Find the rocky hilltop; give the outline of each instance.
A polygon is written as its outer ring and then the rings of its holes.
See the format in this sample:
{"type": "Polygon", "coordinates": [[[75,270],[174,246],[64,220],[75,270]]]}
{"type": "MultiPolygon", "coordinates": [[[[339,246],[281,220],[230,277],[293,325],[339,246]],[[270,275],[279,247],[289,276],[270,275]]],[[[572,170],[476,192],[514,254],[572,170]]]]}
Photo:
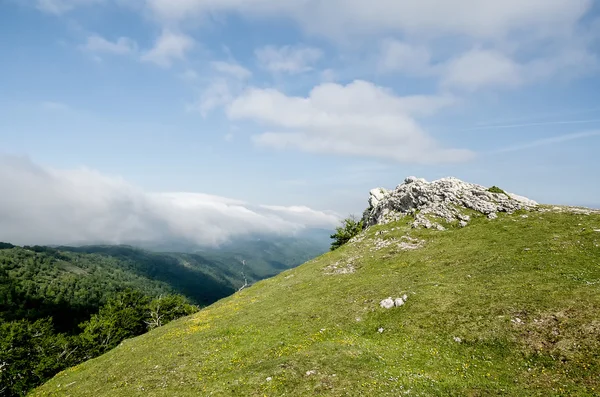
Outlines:
{"type": "Polygon", "coordinates": [[[498,188],[487,188],[478,184],[468,183],[453,177],[445,178],[430,182],[422,178],[408,177],[393,190],[377,188],[370,191],[369,208],[363,213],[363,221],[367,227],[378,224],[387,224],[408,215],[414,217],[413,228],[434,228],[440,230],[444,230],[443,222],[450,224],[457,223],[462,227],[467,226],[474,211],[485,215],[494,220],[499,212],[513,213],[518,210],[530,210],[539,206],[536,202],[527,198],[510,193],[505,192],[498,188]]]}

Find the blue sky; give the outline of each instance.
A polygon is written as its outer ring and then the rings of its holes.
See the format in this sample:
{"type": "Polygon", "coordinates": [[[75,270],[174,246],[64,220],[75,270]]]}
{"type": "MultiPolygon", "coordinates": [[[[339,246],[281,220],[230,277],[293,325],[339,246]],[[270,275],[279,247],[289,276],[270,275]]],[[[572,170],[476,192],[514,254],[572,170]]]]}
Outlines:
{"type": "Polygon", "coordinates": [[[101,239],[119,242],[159,218],[176,235],[195,236],[215,219],[208,215],[216,206],[231,219],[215,233],[211,227],[198,242],[217,243],[237,233],[308,226],[332,227],[338,215],[363,212],[371,187],[394,187],[410,174],[431,179],[448,176],[486,185],[497,185],[541,202],[600,206],[600,132],[600,5],[592,0],[478,1],[306,0],[2,0],[0,4],[0,146],[2,186],[14,193],[3,199],[5,227],[0,229],[0,238],[26,242],[58,242],[101,239]],[[44,208],[58,214],[38,226],[30,208],[44,208]],[[73,236],[31,231],[50,230],[57,224],[74,229],[73,236]],[[113,213],[126,214],[132,225],[124,228],[113,213]],[[190,224],[164,220],[168,217],[195,218],[190,224]],[[103,224],[90,231],[90,218],[103,224]],[[90,193],[103,198],[90,205],[90,193]]]}

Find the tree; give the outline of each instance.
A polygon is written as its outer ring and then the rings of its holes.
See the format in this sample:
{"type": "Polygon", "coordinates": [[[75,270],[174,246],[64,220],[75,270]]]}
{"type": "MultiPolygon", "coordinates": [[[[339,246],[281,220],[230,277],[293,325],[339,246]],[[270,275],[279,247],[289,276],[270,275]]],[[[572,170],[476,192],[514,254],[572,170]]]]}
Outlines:
{"type": "Polygon", "coordinates": [[[51,319],[43,319],[33,322],[22,320],[4,323],[0,323],[0,396],[23,396],[32,388],[44,382],[60,371],[77,363],[77,359],[73,354],[78,349],[73,339],[61,334],[55,334],[51,319]]]}
{"type": "Polygon", "coordinates": [[[358,221],[354,215],[352,215],[342,221],[342,225],[336,228],[336,232],[329,237],[334,240],[331,244],[331,251],[332,251],[340,247],[346,243],[351,239],[362,231],[364,227],[364,223],[362,220],[358,221]]]}
{"type": "Polygon", "coordinates": [[[184,297],[180,295],[172,295],[162,296],[162,295],[151,301],[148,307],[149,311],[149,319],[145,321],[150,330],[164,325],[174,320],[197,312],[198,310],[197,306],[190,305],[184,297]]]}
{"type": "Polygon", "coordinates": [[[145,322],[149,300],[147,296],[136,290],[129,290],[120,294],[115,298],[108,301],[106,305],[101,308],[98,314],[94,314],[89,321],[82,324],[83,331],[81,338],[86,346],[86,350],[90,357],[94,357],[116,347],[119,343],[125,339],[140,335],[146,332],[146,324],[145,322]]]}

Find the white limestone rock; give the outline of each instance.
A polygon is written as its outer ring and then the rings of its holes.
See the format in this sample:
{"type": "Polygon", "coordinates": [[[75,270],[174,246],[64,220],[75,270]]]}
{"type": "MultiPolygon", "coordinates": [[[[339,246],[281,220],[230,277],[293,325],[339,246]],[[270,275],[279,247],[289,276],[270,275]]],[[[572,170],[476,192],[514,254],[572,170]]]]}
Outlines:
{"type": "Polygon", "coordinates": [[[538,203],[528,198],[522,196],[507,192],[511,199],[518,201],[524,204],[524,205],[534,207],[538,205],[538,203]]]}
{"type": "Polygon", "coordinates": [[[386,189],[380,188],[375,188],[370,191],[369,204],[371,207],[375,207],[385,196],[388,192],[386,189]]]}
{"type": "Polygon", "coordinates": [[[385,299],[380,302],[380,305],[382,308],[389,309],[393,308],[395,304],[394,300],[390,297],[386,299],[385,299]]]}
{"type": "Polygon", "coordinates": [[[394,301],[394,303],[395,307],[399,307],[404,305],[405,301],[404,302],[403,298],[396,298],[394,301]]]}
{"type": "Polygon", "coordinates": [[[386,224],[400,219],[406,216],[414,216],[412,227],[442,230],[446,229],[438,222],[443,221],[450,223],[460,222],[460,226],[466,226],[471,219],[466,210],[474,210],[493,219],[496,214],[502,212],[511,213],[518,210],[534,210],[538,205],[535,201],[510,193],[492,193],[483,186],[462,181],[456,178],[445,178],[428,183],[425,179],[410,176],[393,190],[387,191],[380,189],[374,189],[371,193],[369,200],[370,207],[363,213],[363,219],[367,227],[378,224],[386,224]]]}

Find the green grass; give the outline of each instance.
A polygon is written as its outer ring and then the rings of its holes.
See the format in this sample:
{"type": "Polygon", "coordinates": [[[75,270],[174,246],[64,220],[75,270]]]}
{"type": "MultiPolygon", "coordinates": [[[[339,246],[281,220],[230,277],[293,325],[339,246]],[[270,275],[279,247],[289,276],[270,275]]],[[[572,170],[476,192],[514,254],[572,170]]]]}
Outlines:
{"type": "Polygon", "coordinates": [[[493,221],[477,216],[468,227],[444,231],[412,230],[403,222],[370,228],[364,241],[350,244],[220,301],[193,315],[129,341],[103,356],[63,372],[32,394],[38,396],[60,395],[77,396],[355,396],[442,396],[530,395],[535,396],[597,396],[600,390],[600,232],[600,216],[533,212],[526,218],[520,214],[504,215],[493,221]],[[373,240],[396,238],[406,234],[426,241],[422,249],[404,252],[392,246],[372,251],[373,240]],[[343,264],[350,260],[356,269],[354,274],[325,275],[325,267],[338,261],[343,264]],[[388,310],[378,307],[381,299],[409,294],[406,305],[388,310]]]}

